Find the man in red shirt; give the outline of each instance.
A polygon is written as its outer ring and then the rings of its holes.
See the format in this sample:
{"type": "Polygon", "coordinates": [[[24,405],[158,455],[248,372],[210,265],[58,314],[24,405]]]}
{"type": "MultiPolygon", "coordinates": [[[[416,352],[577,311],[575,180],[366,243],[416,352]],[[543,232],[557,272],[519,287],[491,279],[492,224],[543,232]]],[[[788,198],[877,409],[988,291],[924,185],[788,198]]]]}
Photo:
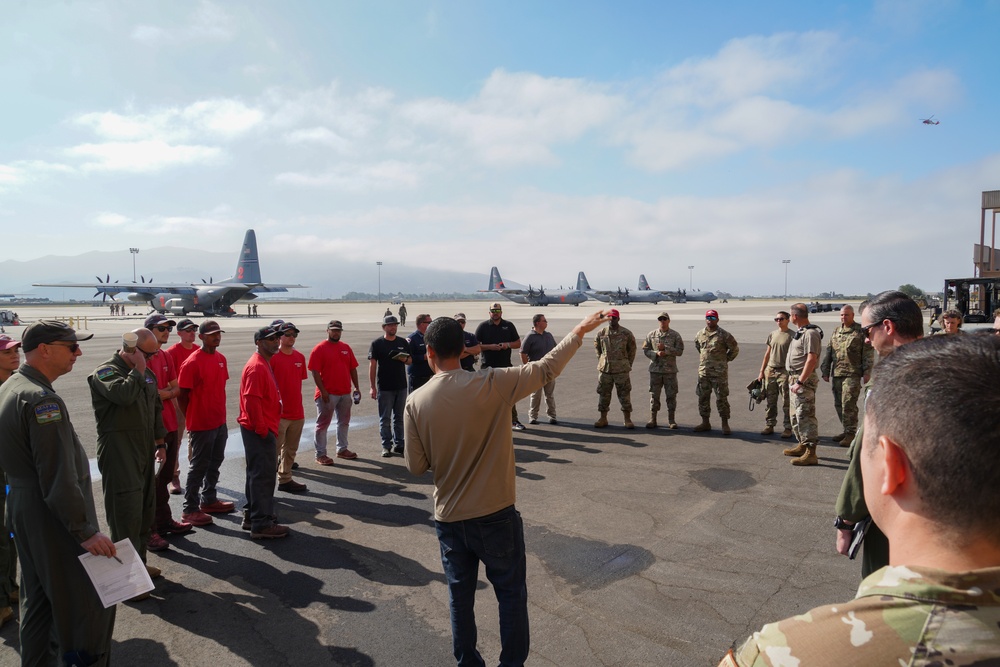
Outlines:
{"type": "MultiPolygon", "coordinates": [[[[177,324],[177,333],[180,340],[167,349],[166,353],[171,357],[175,369],[178,374],[183,363],[188,357],[198,349],[194,342],[197,334],[198,327],[191,319],[182,319],[177,324]]],[[[177,431],[178,453],[173,472],[173,477],[170,483],[170,494],[179,495],[182,491],[179,480],[179,467],[181,444],[185,442],[185,418],[183,410],[177,409],[176,414],[178,427],[177,431]]],[[[189,442],[187,446],[187,460],[190,461],[191,455],[191,450],[189,442]]]]}
{"type": "Polygon", "coordinates": [[[180,368],[178,382],[180,389],[178,400],[189,432],[192,451],[186,485],[182,520],[197,526],[211,525],[213,521],[209,514],[231,512],[235,509],[234,502],[217,500],[216,490],[221,466],[224,461],[228,431],[226,423],[226,382],[229,378],[226,358],[217,351],[223,331],[215,320],[205,320],[198,329],[202,347],[190,355],[180,368]]]}
{"type": "Polygon", "coordinates": [[[246,478],[245,491],[247,502],[244,518],[244,529],[249,524],[252,539],[267,539],[287,537],[288,527],[277,523],[274,513],[275,470],[277,463],[277,439],[281,410],[278,386],[269,362],[278,351],[281,333],[276,327],[266,326],[255,332],[254,339],[257,349],[243,368],[240,386],[240,409],[238,421],[244,445],[246,462],[246,478]]]}
{"type": "Polygon", "coordinates": [[[314,396],[317,409],[317,420],[315,434],[316,463],[329,467],[334,464],[334,460],[327,456],[327,432],[335,413],[337,420],[337,458],[356,459],[357,455],[348,448],[348,434],[352,403],[360,400],[359,380],[357,371],[358,363],[350,346],[340,340],[344,325],[338,320],[331,320],[328,325],[328,339],[318,344],[311,352],[308,366],[317,387],[314,396]],[[352,384],[355,396],[351,395],[352,384]]]}
{"type": "Polygon", "coordinates": [[[159,466],[154,479],[155,511],[153,530],[147,548],[153,551],[159,551],[169,547],[162,536],[170,534],[183,534],[193,529],[191,524],[173,520],[169,502],[168,484],[173,477],[178,458],[179,443],[177,435],[177,421],[176,398],[179,393],[176,369],[172,358],[162,347],[167,341],[175,322],[156,312],[144,321],[145,328],[151,331],[157,342],[158,350],[147,362],[147,366],[156,376],[158,392],[162,403],[162,419],[166,432],[163,449],[157,449],[156,456],[159,466]]]}
{"type": "Polygon", "coordinates": [[[278,474],[278,490],[290,493],[304,493],[307,489],[306,485],[292,480],[292,472],[304,424],[304,414],[302,398],[302,385],[307,376],[306,357],[294,348],[299,331],[293,323],[276,320],[271,324],[281,332],[279,351],[271,357],[270,362],[278,387],[281,400],[281,413],[277,436],[278,474]]]}

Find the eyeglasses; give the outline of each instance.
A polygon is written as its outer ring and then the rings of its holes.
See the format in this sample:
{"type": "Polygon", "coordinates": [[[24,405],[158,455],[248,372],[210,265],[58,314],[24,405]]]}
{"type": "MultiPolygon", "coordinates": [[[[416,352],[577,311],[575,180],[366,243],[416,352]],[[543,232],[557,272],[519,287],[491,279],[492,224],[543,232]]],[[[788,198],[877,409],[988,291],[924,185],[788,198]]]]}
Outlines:
{"type": "Polygon", "coordinates": [[[777,317],[773,319],[775,320],[773,321],[778,322],[788,319],[789,318],[783,317],[777,317]]]}
{"type": "Polygon", "coordinates": [[[159,325],[155,327],[155,329],[160,332],[168,332],[172,331],[173,327],[168,325],[159,325]]]}
{"type": "Polygon", "coordinates": [[[866,337],[870,337],[870,332],[873,328],[881,325],[886,321],[885,319],[878,322],[875,322],[866,326],[863,326],[861,329],[862,334],[866,337]]]}
{"type": "Polygon", "coordinates": [[[501,309],[490,309],[489,313],[495,313],[499,314],[503,312],[501,309]]]}
{"type": "Polygon", "coordinates": [[[80,347],[78,343],[74,342],[67,345],[59,345],[63,341],[55,341],[48,344],[54,344],[61,346],[59,347],[64,347],[74,354],[79,351],[80,347]]]}
{"type": "Polygon", "coordinates": [[[705,319],[709,321],[714,321],[718,320],[718,317],[711,316],[707,316],[705,319]]]}
{"type": "Polygon", "coordinates": [[[288,331],[290,332],[285,332],[283,335],[288,337],[297,338],[298,334],[298,332],[292,331],[288,331]]]}
{"type": "Polygon", "coordinates": [[[139,347],[139,351],[141,351],[146,359],[148,360],[155,356],[156,355],[156,351],[150,352],[146,352],[145,350],[141,350],[139,347]]]}

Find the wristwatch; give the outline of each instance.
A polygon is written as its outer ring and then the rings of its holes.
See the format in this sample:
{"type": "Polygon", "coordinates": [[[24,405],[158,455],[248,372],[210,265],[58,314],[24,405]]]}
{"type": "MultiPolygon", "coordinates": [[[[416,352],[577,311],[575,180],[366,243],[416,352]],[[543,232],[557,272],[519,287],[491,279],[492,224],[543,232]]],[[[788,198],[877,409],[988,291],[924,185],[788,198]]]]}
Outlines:
{"type": "Polygon", "coordinates": [[[854,523],[845,521],[842,517],[838,516],[834,522],[834,528],[841,530],[852,530],[854,526],[854,523]]]}

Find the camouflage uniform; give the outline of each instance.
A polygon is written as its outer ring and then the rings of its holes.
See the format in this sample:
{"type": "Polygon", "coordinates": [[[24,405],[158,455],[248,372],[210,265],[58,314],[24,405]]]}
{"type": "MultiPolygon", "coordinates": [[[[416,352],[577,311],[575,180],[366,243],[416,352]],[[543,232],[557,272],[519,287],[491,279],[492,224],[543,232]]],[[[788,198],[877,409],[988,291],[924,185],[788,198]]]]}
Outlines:
{"type": "Polygon", "coordinates": [[[597,391],[599,395],[598,410],[605,413],[609,410],[612,388],[615,387],[623,412],[630,413],[632,409],[630,398],[631,387],[630,378],[630,371],[635,358],[637,349],[634,335],[628,330],[620,326],[616,332],[608,326],[598,334],[595,341],[595,346],[599,359],[598,367],[599,377],[597,391]]]}
{"type": "Polygon", "coordinates": [[[890,566],[879,570],[862,581],[855,599],[845,604],[820,606],[804,614],[766,625],[721,662],[720,666],[759,667],[781,665],[857,665],[872,666],[895,665],[948,665],[955,666],[1000,665],[1000,568],[989,568],[960,573],[922,567],[890,566]]]}
{"type": "Polygon", "coordinates": [[[819,354],[821,346],[821,335],[818,328],[811,325],[808,329],[804,327],[797,331],[789,348],[789,352],[786,362],[786,370],[789,375],[789,382],[793,384],[797,377],[802,388],[800,393],[790,393],[790,404],[792,429],[799,443],[815,447],[819,443],[818,425],[816,414],[816,389],[820,380],[815,370],[808,378],[799,378],[799,373],[803,370],[809,353],[819,354]]]}
{"type": "Polygon", "coordinates": [[[866,342],[859,323],[855,322],[849,327],[839,326],[833,333],[829,342],[824,351],[821,364],[821,375],[825,378],[832,376],[832,386],[837,414],[842,423],[844,432],[848,434],[856,433],[858,426],[858,399],[860,394],[863,376],[870,374],[874,361],[874,349],[866,342]]]}
{"type": "Polygon", "coordinates": [[[730,416],[728,377],[728,363],[736,358],[739,352],[738,343],[732,335],[719,326],[713,332],[706,327],[695,336],[695,346],[700,355],[696,392],[700,417],[707,419],[711,413],[710,401],[712,390],[716,393],[718,411],[720,418],[728,420],[730,416]]]}
{"type": "Polygon", "coordinates": [[[670,328],[664,332],[658,328],[647,334],[642,347],[645,356],[650,359],[649,371],[650,375],[650,400],[651,412],[655,414],[660,408],[660,393],[662,388],[665,395],[665,400],[669,413],[673,414],[676,409],[676,395],[678,391],[676,358],[682,355],[684,350],[684,344],[681,335],[670,328]],[[662,343],[665,356],[659,357],[657,353],[662,343]]]}
{"type": "Polygon", "coordinates": [[[788,374],[785,368],[787,354],[792,338],[792,332],[777,329],[769,334],[766,344],[770,349],[770,353],[765,371],[765,392],[767,403],[765,418],[768,426],[775,427],[777,420],[778,397],[781,396],[783,411],[783,425],[786,430],[791,430],[789,406],[788,374]]]}
{"type": "MultiPolygon", "coordinates": [[[[836,515],[853,524],[870,516],[864,495],[863,482],[860,464],[860,454],[864,428],[863,421],[848,450],[849,463],[836,504],[836,515]]],[[[889,563],[889,540],[873,521],[868,527],[863,541],[862,564],[862,576],[866,577],[889,563]]],[[[866,397],[870,387],[870,383],[863,389],[866,397]]]]}

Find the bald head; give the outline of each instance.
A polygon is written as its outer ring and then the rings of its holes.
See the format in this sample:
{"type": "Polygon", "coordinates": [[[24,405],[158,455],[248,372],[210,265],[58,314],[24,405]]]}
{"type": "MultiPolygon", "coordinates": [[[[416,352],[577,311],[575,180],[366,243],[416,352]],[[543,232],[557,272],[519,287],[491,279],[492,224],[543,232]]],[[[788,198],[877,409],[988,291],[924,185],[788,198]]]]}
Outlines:
{"type": "Polygon", "coordinates": [[[136,334],[138,338],[137,343],[137,348],[148,354],[154,354],[159,348],[159,344],[154,334],[149,329],[143,328],[133,329],[132,333],[136,334]]]}

